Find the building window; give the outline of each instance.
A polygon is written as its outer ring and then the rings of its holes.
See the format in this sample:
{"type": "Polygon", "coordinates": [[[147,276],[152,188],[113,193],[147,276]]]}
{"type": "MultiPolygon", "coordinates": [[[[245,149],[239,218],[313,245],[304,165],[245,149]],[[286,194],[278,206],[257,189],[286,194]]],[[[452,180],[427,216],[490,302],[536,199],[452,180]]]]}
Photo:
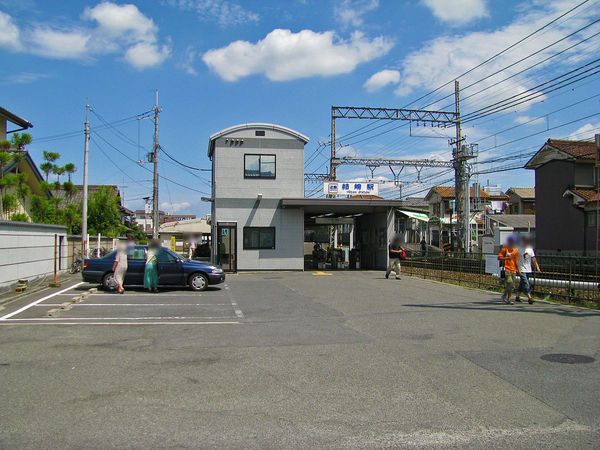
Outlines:
{"type": "Polygon", "coordinates": [[[244,157],[244,178],[268,178],[272,179],[276,178],[276,159],[275,155],[270,155],[246,154],[244,157]]]}
{"type": "Polygon", "coordinates": [[[243,246],[244,250],[261,249],[275,249],[275,227],[244,227],[243,232],[243,246]]]}
{"type": "Polygon", "coordinates": [[[586,217],[586,227],[591,228],[595,228],[596,226],[596,216],[597,212],[595,211],[589,211],[585,213],[586,217]]]}
{"type": "Polygon", "coordinates": [[[255,136],[265,136],[265,131],[263,130],[256,130],[255,132],[255,136]]]}

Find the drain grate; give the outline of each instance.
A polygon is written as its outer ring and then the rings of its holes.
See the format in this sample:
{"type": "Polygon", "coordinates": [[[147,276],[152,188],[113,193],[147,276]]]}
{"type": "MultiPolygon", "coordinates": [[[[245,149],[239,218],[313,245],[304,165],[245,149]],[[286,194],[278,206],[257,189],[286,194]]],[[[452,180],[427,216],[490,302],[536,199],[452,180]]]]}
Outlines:
{"type": "Polygon", "coordinates": [[[546,354],[540,357],[541,359],[546,361],[567,364],[574,364],[591,363],[596,360],[592,357],[586,356],[584,355],[556,353],[558,354],[546,354]]]}

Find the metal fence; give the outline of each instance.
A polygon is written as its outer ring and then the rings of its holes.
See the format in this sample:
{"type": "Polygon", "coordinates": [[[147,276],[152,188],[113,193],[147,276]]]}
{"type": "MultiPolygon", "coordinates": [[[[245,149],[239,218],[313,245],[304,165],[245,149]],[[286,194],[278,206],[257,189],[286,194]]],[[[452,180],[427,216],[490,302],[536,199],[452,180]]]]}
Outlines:
{"type": "MultiPolygon", "coordinates": [[[[552,255],[538,255],[538,260],[542,273],[534,272],[530,278],[533,297],[545,298],[567,303],[575,303],[588,306],[600,307],[600,258],[596,257],[552,255]]],[[[497,274],[486,273],[486,254],[473,253],[469,254],[434,255],[426,257],[420,256],[410,257],[403,261],[403,272],[408,275],[482,289],[502,291],[502,281],[497,274]]]]}

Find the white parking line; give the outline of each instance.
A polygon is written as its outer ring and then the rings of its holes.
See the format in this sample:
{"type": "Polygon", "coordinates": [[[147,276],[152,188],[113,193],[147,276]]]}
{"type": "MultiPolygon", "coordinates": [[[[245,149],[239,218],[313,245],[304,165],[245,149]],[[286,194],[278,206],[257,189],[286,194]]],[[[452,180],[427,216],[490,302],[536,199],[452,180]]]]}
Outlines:
{"type": "MultiPolygon", "coordinates": [[[[175,304],[171,303],[76,303],[72,306],[83,307],[95,307],[97,306],[101,307],[124,306],[230,306],[230,303],[216,304],[206,303],[202,304],[184,303],[179,303],[175,304]]],[[[42,303],[44,304],[31,305],[37,307],[58,307],[62,304],[46,303],[42,303]]]]}
{"type": "Polygon", "coordinates": [[[91,325],[97,325],[112,326],[117,325],[136,326],[159,325],[218,325],[241,324],[237,321],[191,321],[187,322],[175,321],[136,322],[57,322],[53,321],[39,322],[12,322],[10,318],[8,321],[1,322],[0,326],[44,325],[91,325]]]}
{"type": "Polygon", "coordinates": [[[37,300],[13,312],[0,317],[0,321],[6,320],[30,308],[31,307],[36,305],[46,300],[68,291],[84,283],[82,281],[74,285],[62,290],[37,300]]]}
{"type": "Polygon", "coordinates": [[[244,317],[243,313],[242,313],[241,309],[239,309],[238,305],[236,302],[232,302],[231,304],[233,307],[236,315],[239,319],[243,319],[244,317]]]}
{"type": "Polygon", "coordinates": [[[85,320],[92,321],[124,320],[126,321],[135,320],[139,321],[154,320],[195,320],[193,319],[210,320],[231,319],[230,316],[200,317],[172,316],[166,316],[164,317],[84,317],[80,318],[76,317],[62,318],[58,317],[30,318],[4,319],[5,322],[41,321],[62,321],[66,320],[75,321],[85,320]]]}

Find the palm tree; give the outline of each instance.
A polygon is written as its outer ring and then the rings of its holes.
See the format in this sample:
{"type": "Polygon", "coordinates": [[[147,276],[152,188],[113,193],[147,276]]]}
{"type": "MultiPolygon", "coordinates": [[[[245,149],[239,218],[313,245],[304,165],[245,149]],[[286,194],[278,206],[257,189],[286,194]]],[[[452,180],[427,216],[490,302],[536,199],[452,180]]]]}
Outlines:
{"type": "Polygon", "coordinates": [[[77,170],[76,166],[72,163],[68,163],[66,164],[65,164],[64,168],[68,175],[68,181],[71,182],[71,175],[77,171],[77,170]]]}
{"type": "Polygon", "coordinates": [[[48,162],[53,163],[60,158],[60,154],[55,152],[53,152],[43,151],[43,156],[44,160],[48,162]]]}

